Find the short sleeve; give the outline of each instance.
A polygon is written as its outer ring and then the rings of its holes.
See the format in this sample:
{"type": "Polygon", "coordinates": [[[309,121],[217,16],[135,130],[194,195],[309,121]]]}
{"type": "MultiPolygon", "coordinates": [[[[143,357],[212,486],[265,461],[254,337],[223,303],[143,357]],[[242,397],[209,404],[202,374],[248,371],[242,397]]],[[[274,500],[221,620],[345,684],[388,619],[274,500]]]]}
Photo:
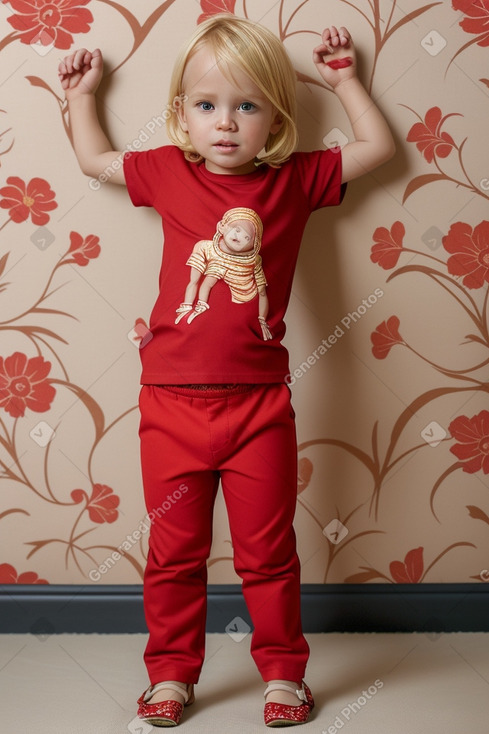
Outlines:
{"type": "Polygon", "coordinates": [[[294,158],[303,186],[304,193],[312,211],[323,207],[340,205],[346,191],[346,183],[341,184],[342,174],[342,158],[341,149],[337,148],[303,153],[295,153],[294,158]]]}
{"type": "Polygon", "coordinates": [[[195,246],[193,251],[186,262],[186,266],[187,265],[196,269],[200,271],[198,272],[204,273],[206,269],[207,261],[206,247],[207,241],[201,241],[195,246]]]}
{"type": "Polygon", "coordinates": [[[161,192],[161,183],[164,178],[164,169],[167,157],[167,146],[146,151],[128,151],[123,157],[123,170],[129,195],[134,206],[153,206],[157,192],[161,192]]]}

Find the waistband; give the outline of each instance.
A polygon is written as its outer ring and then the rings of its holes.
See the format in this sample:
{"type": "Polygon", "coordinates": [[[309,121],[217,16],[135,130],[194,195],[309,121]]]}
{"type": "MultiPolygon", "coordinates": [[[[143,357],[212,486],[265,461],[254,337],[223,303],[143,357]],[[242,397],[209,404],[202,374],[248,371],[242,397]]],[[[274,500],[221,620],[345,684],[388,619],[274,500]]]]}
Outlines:
{"type": "Polygon", "coordinates": [[[176,385],[159,385],[157,386],[170,392],[189,397],[204,398],[208,398],[227,397],[233,395],[246,393],[251,391],[258,386],[255,384],[242,383],[244,384],[214,384],[176,385]]]}

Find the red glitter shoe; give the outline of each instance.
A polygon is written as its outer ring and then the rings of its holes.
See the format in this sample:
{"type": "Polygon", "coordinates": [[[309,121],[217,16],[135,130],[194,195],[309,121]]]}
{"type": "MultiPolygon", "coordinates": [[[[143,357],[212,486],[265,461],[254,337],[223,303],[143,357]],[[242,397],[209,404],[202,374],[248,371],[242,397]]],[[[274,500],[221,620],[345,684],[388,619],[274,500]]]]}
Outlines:
{"type": "Polygon", "coordinates": [[[265,691],[264,696],[275,690],[284,690],[295,694],[302,704],[294,706],[279,703],[269,702],[265,704],[264,713],[265,725],[272,727],[288,726],[302,724],[307,722],[309,715],[314,706],[314,701],[310,690],[303,680],[301,689],[295,689],[289,686],[282,684],[270,684],[265,691]]]}
{"type": "Polygon", "coordinates": [[[162,682],[148,688],[140,697],[137,702],[139,705],[137,716],[153,726],[165,727],[178,725],[182,715],[184,706],[191,705],[195,699],[192,683],[186,689],[173,683],[167,682],[162,682]],[[181,694],[184,699],[184,704],[174,700],[169,700],[153,703],[147,703],[156,692],[165,689],[169,689],[181,694]]]}

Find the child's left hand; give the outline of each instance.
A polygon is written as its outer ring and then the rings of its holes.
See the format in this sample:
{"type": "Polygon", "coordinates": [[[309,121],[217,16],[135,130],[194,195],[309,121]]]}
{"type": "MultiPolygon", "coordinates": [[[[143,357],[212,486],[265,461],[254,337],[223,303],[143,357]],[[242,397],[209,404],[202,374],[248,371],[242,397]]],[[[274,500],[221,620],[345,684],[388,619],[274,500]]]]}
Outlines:
{"type": "Polygon", "coordinates": [[[270,340],[274,337],[273,336],[271,332],[268,324],[265,319],[265,318],[259,316],[258,318],[260,323],[263,338],[265,341],[270,340]]]}
{"type": "Polygon", "coordinates": [[[322,43],[313,50],[313,60],[318,70],[322,77],[333,89],[340,83],[348,79],[356,76],[356,56],[351,37],[348,31],[345,27],[340,27],[339,32],[334,25],[330,28],[326,28],[322,34],[322,43]]]}

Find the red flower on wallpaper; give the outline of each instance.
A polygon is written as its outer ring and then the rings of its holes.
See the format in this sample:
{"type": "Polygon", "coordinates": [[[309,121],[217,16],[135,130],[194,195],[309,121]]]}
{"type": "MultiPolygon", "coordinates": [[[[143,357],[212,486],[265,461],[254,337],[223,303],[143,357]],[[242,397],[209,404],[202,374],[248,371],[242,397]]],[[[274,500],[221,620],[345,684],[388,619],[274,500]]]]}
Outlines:
{"type": "Polygon", "coordinates": [[[431,163],[436,155],[441,158],[447,157],[455,146],[453,138],[447,132],[441,132],[441,127],[448,116],[442,117],[442,113],[439,107],[432,107],[427,112],[425,116],[424,122],[415,123],[410,130],[406,139],[409,142],[415,142],[418,149],[424,156],[428,163],[431,163]]]}
{"type": "Polygon", "coordinates": [[[380,324],[371,335],[371,339],[373,344],[372,351],[374,356],[378,359],[385,359],[393,346],[397,344],[406,344],[399,333],[400,319],[396,316],[392,316],[380,324]]]}
{"type": "Polygon", "coordinates": [[[13,28],[20,32],[20,41],[25,44],[38,43],[44,46],[54,45],[57,49],[69,49],[73,42],[72,33],[87,33],[90,29],[90,24],[93,20],[92,13],[84,7],[91,0],[51,0],[51,2],[43,0],[10,0],[10,5],[16,13],[7,19],[13,28]]]}
{"type": "Polygon", "coordinates": [[[93,484],[92,493],[90,499],[84,490],[80,489],[76,489],[71,492],[71,497],[76,505],[86,500],[90,520],[95,523],[112,523],[116,521],[118,517],[118,511],[116,508],[119,506],[120,500],[110,487],[100,484],[93,484]]]}
{"type": "Polygon", "coordinates": [[[390,230],[385,227],[380,227],[376,229],[373,235],[374,244],[371,250],[371,254],[370,258],[372,262],[377,263],[386,270],[395,267],[397,263],[403,248],[403,240],[405,233],[405,226],[399,221],[395,221],[390,230]]]}
{"type": "Polygon", "coordinates": [[[463,464],[463,471],[467,473],[473,473],[482,470],[484,474],[489,474],[489,411],[484,410],[471,418],[464,416],[459,416],[453,420],[449,426],[449,431],[454,439],[459,442],[449,449],[463,464]]]}
{"type": "Polygon", "coordinates": [[[236,0],[201,0],[201,8],[203,12],[198,18],[197,23],[199,24],[219,13],[224,13],[226,12],[234,14],[236,0]]]}
{"type": "Polygon", "coordinates": [[[34,178],[26,184],[20,177],[7,177],[7,186],[0,188],[0,196],[4,198],[0,202],[0,208],[9,210],[10,219],[17,223],[26,221],[30,216],[34,225],[45,225],[51,217],[46,213],[58,207],[54,199],[56,194],[51,189],[47,181],[41,178],[34,178]]]}
{"type": "Polygon", "coordinates": [[[19,574],[12,565],[5,563],[0,565],[0,584],[49,584],[47,580],[39,578],[37,573],[33,572],[26,572],[19,574]]]}
{"type": "Polygon", "coordinates": [[[84,266],[88,265],[90,259],[94,259],[99,256],[101,249],[99,243],[99,238],[93,235],[89,235],[84,239],[79,233],[72,231],[70,234],[70,246],[68,253],[72,256],[71,259],[64,262],[74,262],[80,266],[84,266]]]}
{"type": "Polygon", "coordinates": [[[489,0],[478,0],[474,2],[474,0],[452,0],[452,8],[463,13],[467,16],[459,24],[462,29],[468,33],[475,34],[480,34],[480,36],[476,41],[478,46],[489,46],[489,0]]]}
{"type": "Polygon", "coordinates": [[[0,406],[14,418],[23,417],[27,407],[34,412],[47,412],[55,396],[56,392],[47,377],[51,368],[51,363],[46,361],[40,356],[28,359],[26,355],[19,352],[17,352],[6,358],[0,357],[0,406]]]}
{"type": "Polygon", "coordinates": [[[453,253],[447,262],[448,271],[453,275],[463,276],[463,284],[470,288],[481,288],[485,282],[489,283],[489,221],[483,221],[473,228],[468,223],[457,222],[451,226],[449,232],[442,240],[443,246],[449,253],[453,253]]]}
{"type": "Polygon", "coordinates": [[[421,579],[424,567],[423,560],[423,547],[419,547],[408,552],[405,557],[404,562],[398,561],[393,561],[389,567],[392,578],[395,583],[418,583],[421,579]]]}

